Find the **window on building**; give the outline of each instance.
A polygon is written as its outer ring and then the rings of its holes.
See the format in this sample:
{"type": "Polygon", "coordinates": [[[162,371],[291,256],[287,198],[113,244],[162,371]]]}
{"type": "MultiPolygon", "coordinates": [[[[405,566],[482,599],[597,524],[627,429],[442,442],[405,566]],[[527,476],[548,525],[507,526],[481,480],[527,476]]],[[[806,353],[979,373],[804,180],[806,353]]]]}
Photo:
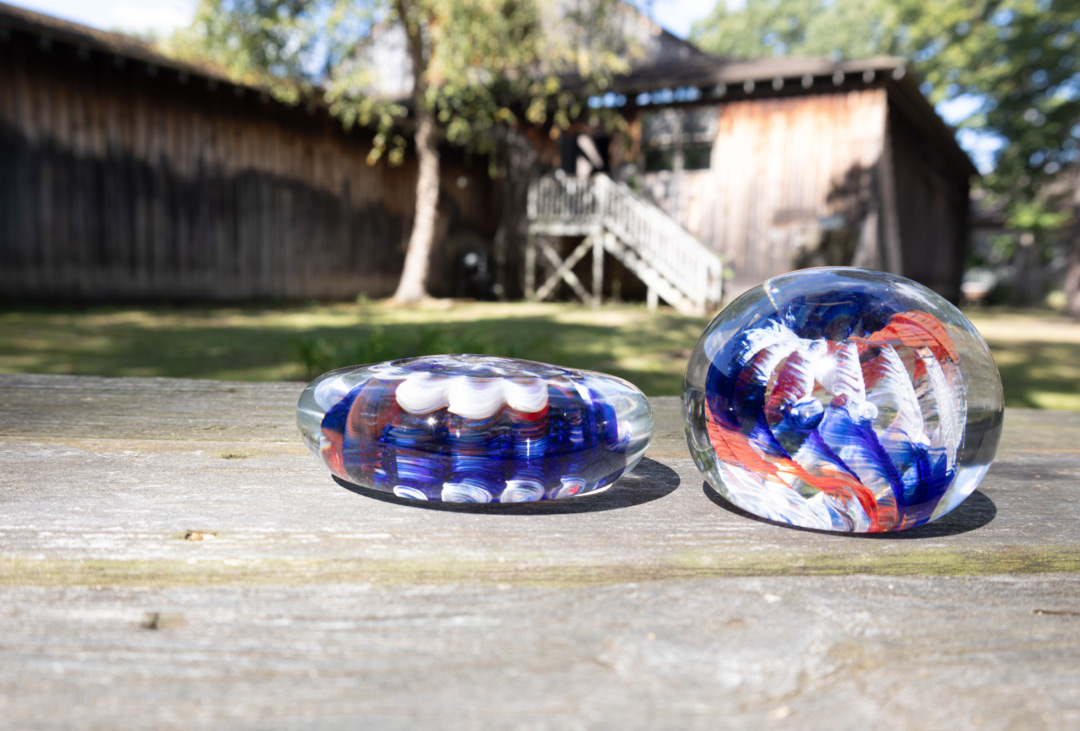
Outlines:
{"type": "Polygon", "coordinates": [[[710,169],[713,143],[715,137],[718,111],[715,107],[694,109],[668,109],[658,110],[647,115],[642,123],[643,168],[645,172],[676,171],[697,171],[710,169]]]}
{"type": "Polygon", "coordinates": [[[666,147],[650,147],[645,149],[644,162],[644,170],[647,172],[655,172],[674,169],[674,150],[666,147]]]}
{"type": "Polygon", "coordinates": [[[703,143],[695,142],[683,146],[682,150],[683,158],[683,169],[689,171],[708,170],[711,166],[712,142],[703,143]]]}

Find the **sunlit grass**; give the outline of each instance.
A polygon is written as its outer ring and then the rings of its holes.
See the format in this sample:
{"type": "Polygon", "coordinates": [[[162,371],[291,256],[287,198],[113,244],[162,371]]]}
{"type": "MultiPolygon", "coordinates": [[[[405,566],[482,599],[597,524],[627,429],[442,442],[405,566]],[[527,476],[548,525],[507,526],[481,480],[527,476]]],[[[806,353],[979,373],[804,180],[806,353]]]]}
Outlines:
{"type": "MultiPolygon", "coordinates": [[[[118,376],[164,376],[249,381],[306,379],[331,367],[437,352],[471,351],[507,355],[608,372],[629,379],[650,395],[678,395],[687,358],[708,319],[682,316],[666,309],[654,314],[639,306],[607,306],[599,311],[575,304],[515,304],[432,302],[416,308],[391,307],[379,303],[250,308],[92,308],[84,311],[45,309],[0,310],[0,371],[118,376]]],[[[967,313],[990,344],[1002,374],[1007,405],[1080,411],[1080,326],[1048,311],[979,310],[967,313]]]]}
{"type": "Polygon", "coordinates": [[[1080,323],[1071,321],[1052,311],[1024,311],[991,309],[974,311],[966,313],[989,344],[1001,373],[1007,406],[1080,411],[1080,323]]]}
{"type": "Polygon", "coordinates": [[[572,304],[512,304],[435,302],[414,308],[346,304],[267,308],[93,308],[80,312],[47,309],[0,311],[0,371],[118,376],[164,376],[254,381],[307,379],[324,370],[349,364],[440,352],[479,352],[533,359],[612,373],[633,381],[650,394],[678,394],[688,355],[707,321],[666,312],[655,314],[636,306],[608,307],[598,311],[572,304]]]}

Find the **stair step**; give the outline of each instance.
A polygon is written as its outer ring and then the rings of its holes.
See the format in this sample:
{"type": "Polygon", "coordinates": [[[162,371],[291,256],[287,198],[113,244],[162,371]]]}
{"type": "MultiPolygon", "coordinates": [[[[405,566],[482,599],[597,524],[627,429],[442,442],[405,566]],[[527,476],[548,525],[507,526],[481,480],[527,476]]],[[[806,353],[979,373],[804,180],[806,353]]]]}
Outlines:
{"type": "Polygon", "coordinates": [[[604,248],[619,260],[648,286],[656,291],[660,298],[672,305],[676,310],[684,314],[700,314],[704,311],[705,302],[698,303],[682,292],[624,242],[613,231],[610,236],[605,237],[604,248]]]}
{"type": "Polygon", "coordinates": [[[720,304],[722,269],[718,258],[657,206],[644,199],[624,184],[599,174],[588,180],[563,179],[552,176],[542,178],[530,185],[528,210],[530,235],[599,235],[604,237],[604,248],[621,261],[657,295],[685,314],[703,314],[710,304],[720,304]]]}

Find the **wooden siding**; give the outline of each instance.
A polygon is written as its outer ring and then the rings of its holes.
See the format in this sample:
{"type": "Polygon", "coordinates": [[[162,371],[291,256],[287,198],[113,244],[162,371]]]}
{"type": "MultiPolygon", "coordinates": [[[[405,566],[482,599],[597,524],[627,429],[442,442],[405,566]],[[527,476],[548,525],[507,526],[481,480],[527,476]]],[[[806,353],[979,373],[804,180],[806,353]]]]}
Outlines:
{"type": "MultiPolygon", "coordinates": [[[[15,33],[0,41],[0,297],[8,299],[166,299],[337,298],[390,295],[401,270],[414,205],[415,163],[410,158],[399,168],[366,165],[371,136],[362,130],[349,133],[323,111],[287,107],[243,89],[117,56],[36,41],[32,35],[15,33]]],[[[493,228],[491,183],[484,174],[450,153],[445,155],[440,237],[449,240],[473,233],[489,239],[493,228]]],[[[437,292],[452,288],[440,275],[453,269],[443,256],[431,275],[437,292]]]]}
{"type": "Polygon", "coordinates": [[[891,87],[879,86],[812,95],[743,99],[717,105],[718,121],[710,171],[645,173],[639,176],[644,192],[704,243],[721,253],[736,277],[727,291],[735,293],[780,273],[807,266],[852,265],[895,271],[918,281],[956,301],[968,240],[968,207],[970,164],[961,165],[950,139],[927,133],[925,120],[921,128],[907,115],[912,106],[894,105],[891,87]]]}
{"type": "Polygon", "coordinates": [[[903,273],[953,300],[959,300],[959,290],[969,238],[969,184],[965,173],[949,163],[942,150],[928,143],[905,116],[894,110],[889,114],[889,138],[896,183],[896,200],[900,236],[904,244],[903,273]]]}
{"type": "Polygon", "coordinates": [[[883,87],[870,88],[814,95],[747,99],[721,104],[710,171],[704,172],[642,174],[643,189],[694,235],[720,253],[736,276],[729,291],[739,291],[770,277],[799,267],[826,264],[850,264],[855,256],[863,266],[885,267],[879,225],[864,226],[868,215],[878,204],[878,167],[883,147],[887,95],[883,87]]]}

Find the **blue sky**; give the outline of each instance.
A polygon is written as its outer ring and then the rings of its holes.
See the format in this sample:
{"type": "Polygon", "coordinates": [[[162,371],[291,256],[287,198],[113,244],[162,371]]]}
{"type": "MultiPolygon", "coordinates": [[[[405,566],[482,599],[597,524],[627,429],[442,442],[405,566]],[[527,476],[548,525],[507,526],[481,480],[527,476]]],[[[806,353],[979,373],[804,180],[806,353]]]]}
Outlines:
{"type": "MultiPolygon", "coordinates": [[[[123,30],[142,31],[152,29],[159,32],[167,32],[189,22],[194,12],[197,0],[59,0],[3,0],[11,4],[107,30],[123,30]]],[[[710,0],[653,0],[652,5],[654,19],[674,34],[684,37],[688,34],[692,23],[704,17],[714,5],[710,0]]],[[[998,141],[991,136],[977,134],[969,130],[960,130],[958,141],[971,155],[979,169],[986,173],[990,168],[993,150],[999,145],[998,141]]],[[[979,99],[962,98],[938,107],[938,112],[952,125],[970,115],[979,99]]],[[[739,5],[741,0],[726,0],[733,5],[739,5]]]]}
{"type": "Polygon", "coordinates": [[[84,0],[4,0],[10,4],[106,30],[118,29],[140,31],[151,29],[159,31],[168,31],[189,22],[194,14],[196,0],[95,0],[91,2],[84,0]]]}
{"type": "MultiPolygon", "coordinates": [[[[196,0],[96,0],[92,3],[85,0],[4,0],[12,4],[107,30],[120,29],[141,31],[152,28],[159,31],[166,31],[187,23],[195,12],[196,0]]],[[[709,0],[652,0],[655,19],[675,34],[684,37],[688,34],[692,23],[706,15],[712,6],[709,0]]]]}
{"type": "MultiPolygon", "coordinates": [[[[85,0],[5,0],[5,2],[107,30],[120,29],[141,31],[151,28],[160,31],[166,31],[188,22],[194,13],[197,0],[96,0],[92,3],[85,0]]],[[[691,24],[705,16],[713,5],[709,0],[653,0],[654,18],[674,34],[684,37],[689,33],[691,24]]]]}

